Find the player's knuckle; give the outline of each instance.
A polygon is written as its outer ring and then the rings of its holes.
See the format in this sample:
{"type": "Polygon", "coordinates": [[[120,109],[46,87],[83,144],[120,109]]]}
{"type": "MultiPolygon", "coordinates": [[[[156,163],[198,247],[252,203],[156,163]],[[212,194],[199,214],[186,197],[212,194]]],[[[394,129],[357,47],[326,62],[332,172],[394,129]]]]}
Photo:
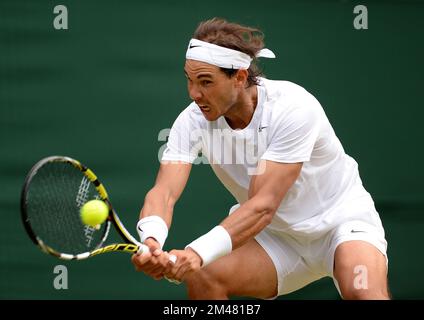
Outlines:
{"type": "Polygon", "coordinates": [[[200,270],[200,266],[196,263],[192,262],[190,266],[190,269],[195,272],[200,270]]]}

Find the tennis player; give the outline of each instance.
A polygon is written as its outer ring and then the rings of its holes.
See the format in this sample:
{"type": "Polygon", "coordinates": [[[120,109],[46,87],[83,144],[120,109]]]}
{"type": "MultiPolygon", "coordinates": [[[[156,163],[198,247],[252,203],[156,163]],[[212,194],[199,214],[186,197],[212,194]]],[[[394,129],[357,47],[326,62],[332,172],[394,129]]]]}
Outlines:
{"type": "MultiPolygon", "coordinates": [[[[185,283],[191,299],[224,299],[234,296],[248,296],[260,298],[272,298],[293,292],[323,277],[332,277],[341,297],[345,299],[389,299],[387,245],[383,227],[372,198],[362,185],[356,161],[345,152],[322,107],[315,97],[300,86],[288,81],[275,81],[264,78],[255,63],[258,58],[275,58],[274,52],[264,48],[262,32],[256,29],[214,18],[199,25],[188,45],[184,70],[187,78],[188,92],[193,101],[178,117],[173,124],[154,187],[147,193],[137,227],[142,241],[149,246],[150,252],[131,257],[135,267],[156,279],[166,278],[171,281],[185,283]],[[229,215],[208,232],[191,242],[182,250],[162,251],[172,219],[174,206],[185,187],[192,165],[200,153],[207,159],[218,178],[238,202],[229,211],[229,215]],[[175,263],[169,260],[170,253],[178,257],[175,263]]],[[[203,215],[215,213],[205,209],[192,217],[193,223],[203,215]]]]}

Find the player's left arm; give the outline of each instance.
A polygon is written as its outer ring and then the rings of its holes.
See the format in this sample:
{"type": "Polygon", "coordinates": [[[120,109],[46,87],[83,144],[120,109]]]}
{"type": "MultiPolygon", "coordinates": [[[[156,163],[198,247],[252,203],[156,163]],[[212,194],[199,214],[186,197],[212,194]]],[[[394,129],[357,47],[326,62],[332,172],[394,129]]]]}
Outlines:
{"type": "MultiPolygon", "coordinates": [[[[224,238],[229,236],[228,241],[232,251],[241,246],[251,239],[269,224],[287,192],[299,176],[303,163],[281,163],[265,160],[261,160],[258,167],[261,174],[256,175],[252,178],[250,183],[248,200],[244,203],[228,217],[221,222],[220,227],[223,227],[228,235],[224,234],[224,238]]],[[[194,250],[190,246],[184,250],[173,250],[169,252],[178,257],[176,265],[170,265],[165,273],[169,278],[184,281],[187,275],[200,269],[201,266],[206,264],[202,260],[200,252],[194,250]]],[[[208,255],[207,251],[213,252],[221,249],[211,247],[221,246],[222,242],[217,239],[222,235],[222,228],[220,234],[215,234],[204,238],[202,246],[203,256],[208,255]]]]}
{"type": "Polygon", "coordinates": [[[243,245],[271,223],[273,217],[290,187],[294,184],[300,173],[303,163],[282,163],[266,160],[261,160],[259,166],[261,173],[252,177],[249,188],[248,200],[244,203],[220,224],[224,227],[231,237],[233,250],[243,245]]]}

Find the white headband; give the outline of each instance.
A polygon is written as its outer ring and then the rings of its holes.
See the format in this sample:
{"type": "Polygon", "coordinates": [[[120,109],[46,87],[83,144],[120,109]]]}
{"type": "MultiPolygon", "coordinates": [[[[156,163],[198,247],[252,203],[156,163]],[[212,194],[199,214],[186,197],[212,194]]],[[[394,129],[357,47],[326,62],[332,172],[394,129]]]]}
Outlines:
{"type": "MultiPolygon", "coordinates": [[[[186,54],[186,59],[190,59],[205,62],[220,67],[230,69],[248,69],[252,60],[250,56],[242,52],[213,44],[196,39],[191,39],[188,46],[186,54]]],[[[265,48],[259,51],[255,57],[275,58],[275,54],[270,50],[265,48]]]]}

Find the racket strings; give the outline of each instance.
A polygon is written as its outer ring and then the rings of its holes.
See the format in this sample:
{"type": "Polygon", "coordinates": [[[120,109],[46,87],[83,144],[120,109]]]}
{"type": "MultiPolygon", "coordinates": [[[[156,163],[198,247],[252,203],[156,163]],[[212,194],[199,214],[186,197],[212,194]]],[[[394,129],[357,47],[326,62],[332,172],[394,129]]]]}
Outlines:
{"type": "Polygon", "coordinates": [[[99,230],[82,224],[79,214],[80,207],[88,200],[99,198],[97,191],[92,183],[78,170],[68,163],[62,162],[50,162],[41,167],[32,179],[27,197],[27,210],[29,223],[35,234],[46,244],[61,253],[76,254],[93,250],[100,244],[105,230],[106,225],[104,223],[99,230]]]}

